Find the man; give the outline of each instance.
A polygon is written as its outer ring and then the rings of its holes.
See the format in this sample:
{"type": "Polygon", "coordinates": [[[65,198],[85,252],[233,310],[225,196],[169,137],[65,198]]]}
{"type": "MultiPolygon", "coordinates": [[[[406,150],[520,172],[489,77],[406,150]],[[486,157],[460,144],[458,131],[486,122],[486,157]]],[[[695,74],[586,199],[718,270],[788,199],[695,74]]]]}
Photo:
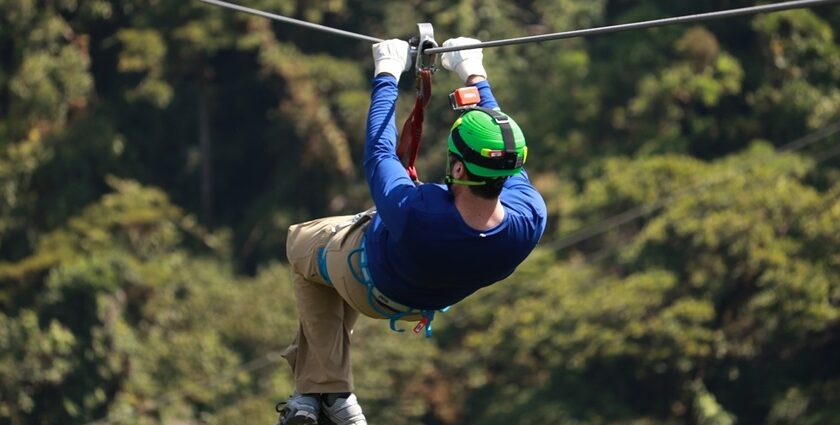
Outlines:
{"type": "MultiPolygon", "coordinates": [[[[481,108],[464,113],[451,127],[446,184],[414,184],[395,153],[397,134],[394,114],[400,75],[410,68],[408,43],[392,39],[373,46],[375,74],[367,126],[364,169],[376,209],[352,216],[332,217],[290,226],[286,250],[294,275],[293,280],[300,321],[299,334],[284,354],[294,371],[296,390],[280,414],[279,425],[315,424],[322,415],[338,425],[362,425],[367,423],[352,389],[350,362],[350,338],[357,315],[396,320],[422,320],[427,327],[435,311],[456,303],[481,288],[508,277],[529,254],[542,236],[546,223],[546,206],[522,168],[528,154],[523,133],[514,121],[499,111],[487,80],[480,49],[446,53],[441,57],[444,68],[457,72],[463,81],[480,89],[481,108]]],[[[460,38],[446,41],[443,46],[458,46],[479,42],[472,39],[460,38]]]]}

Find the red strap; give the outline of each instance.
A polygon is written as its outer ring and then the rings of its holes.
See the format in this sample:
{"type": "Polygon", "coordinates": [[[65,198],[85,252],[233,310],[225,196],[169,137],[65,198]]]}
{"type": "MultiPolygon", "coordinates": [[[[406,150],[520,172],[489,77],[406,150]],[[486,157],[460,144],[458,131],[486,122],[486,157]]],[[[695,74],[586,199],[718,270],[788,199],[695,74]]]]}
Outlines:
{"type": "Polygon", "coordinates": [[[397,155],[406,167],[409,175],[414,182],[418,181],[417,172],[414,165],[418,154],[422,136],[425,109],[430,101],[431,95],[431,77],[432,73],[430,69],[421,69],[417,75],[417,98],[413,110],[405,122],[402,130],[397,148],[397,155]]]}

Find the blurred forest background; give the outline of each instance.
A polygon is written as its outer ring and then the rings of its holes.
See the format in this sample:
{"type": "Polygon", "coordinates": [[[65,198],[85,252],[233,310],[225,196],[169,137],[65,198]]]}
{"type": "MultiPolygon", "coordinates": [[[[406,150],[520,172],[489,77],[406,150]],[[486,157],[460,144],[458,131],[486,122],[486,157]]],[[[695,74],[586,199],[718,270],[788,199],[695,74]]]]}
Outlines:
{"type": "MultiPolygon", "coordinates": [[[[501,106],[521,123],[532,151],[528,168],[551,209],[550,226],[540,247],[513,277],[473,296],[437,319],[434,339],[391,333],[385,322],[360,319],[353,352],[358,394],[372,424],[404,425],[607,424],[831,424],[840,416],[840,135],[840,5],[598,37],[485,50],[485,62],[501,106]]],[[[287,225],[321,216],[354,213],[371,205],[360,167],[372,66],[369,44],[284,25],[186,0],[0,0],[0,424],[274,424],[273,406],[293,391],[290,372],[277,355],[298,327],[283,247],[287,225]]],[[[499,1],[241,0],[242,4],[382,38],[411,37],[418,22],[433,22],[439,42],[460,35],[489,40],[753,5],[745,0],[533,0],[499,1]]],[[[453,73],[439,72],[427,124],[420,173],[427,182],[443,177],[446,131],[455,117],[445,95],[460,84],[453,73]]],[[[405,76],[399,112],[403,120],[413,100],[412,77],[405,76]]]]}

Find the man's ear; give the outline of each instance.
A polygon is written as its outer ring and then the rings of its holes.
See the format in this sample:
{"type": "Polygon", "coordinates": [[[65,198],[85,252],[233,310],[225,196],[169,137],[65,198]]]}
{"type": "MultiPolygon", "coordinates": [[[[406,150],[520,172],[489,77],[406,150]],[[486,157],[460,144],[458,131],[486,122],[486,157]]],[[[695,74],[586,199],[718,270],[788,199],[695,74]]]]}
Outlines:
{"type": "Polygon", "coordinates": [[[453,162],[452,170],[452,174],[456,179],[460,179],[464,177],[464,165],[462,161],[458,160],[457,160],[453,162]]]}

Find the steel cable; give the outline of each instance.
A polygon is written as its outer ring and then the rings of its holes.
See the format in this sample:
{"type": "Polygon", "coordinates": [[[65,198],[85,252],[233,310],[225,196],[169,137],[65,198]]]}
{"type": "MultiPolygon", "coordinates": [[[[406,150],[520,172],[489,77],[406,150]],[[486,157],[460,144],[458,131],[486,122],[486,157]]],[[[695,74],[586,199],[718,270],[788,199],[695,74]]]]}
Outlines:
{"type": "Polygon", "coordinates": [[[383,40],[373,37],[348,31],[338,29],[326,26],[283,16],[218,0],[198,0],[200,1],[209,4],[250,14],[290,24],[345,37],[376,43],[383,41],[383,40]]]}
{"type": "Polygon", "coordinates": [[[634,30],[719,19],[787,10],[820,6],[840,3],[840,0],[798,0],[785,2],[727,10],[638,22],[586,29],[547,34],[490,41],[467,45],[431,48],[423,51],[427,54],[433,54],[478,48],[495,47],[536,42],[591,36],[634,30]]]}
{"type": "MultiPolygon", "coordinates": [[[[440,47],[425,49],[424,53],[431,55],[447,52],[477,48],[497,47],[511,45],[600,35],[626,31],[652,28],[670,25],[691,23],[749,15],[821,6],[840,3],[840,0],[796,0],[791,1],[726,10],[659,19],[578,30],[497,40],[459,46],[440,47]]],[[[219,0],[198,0],[205,3],[319,31],[373,43],[384,41],[378,38],[326,26],[283,16],[219,0]]]]}

